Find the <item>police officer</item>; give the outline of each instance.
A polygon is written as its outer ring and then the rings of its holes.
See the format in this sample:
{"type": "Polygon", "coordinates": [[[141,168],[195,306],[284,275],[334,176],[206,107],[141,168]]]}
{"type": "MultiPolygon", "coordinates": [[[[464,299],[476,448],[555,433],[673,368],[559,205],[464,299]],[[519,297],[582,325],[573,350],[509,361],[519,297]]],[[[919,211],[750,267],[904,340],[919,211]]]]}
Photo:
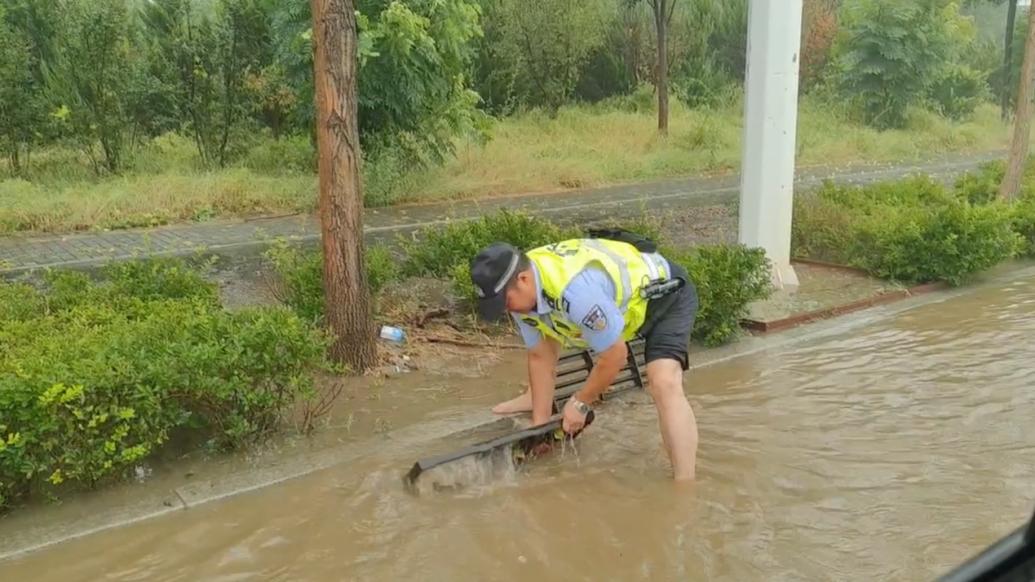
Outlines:
{"type": "Polygon", "coordinates": [[[496,406],[493,411],[500,414],[531,411],[533,424],[542,424],[551,416],[558,359],[561,347],[589,348],[599,356],[583,388],[566,401],[563,412],[563,429],[569,433],[581,429],[591,405],[609,387],[627,360],[627,342],[638,336],[644,338],[648,387],[657,409],[661,435],[677,481],[694,479],[698,436],[695,417],[682,388],[683,372],[688,369],[688,346],[698,304],[696,289],[685,270],[654,251],[653,246],[603,238],[570,239],[523,252],[506,243],[495,243],[482,250],[471,262],[471,276],[479,297],[479,314],[486,320],[500,320],[508,311],[516,322],[528,350],[529,389],[525,394],[496,406]]]}

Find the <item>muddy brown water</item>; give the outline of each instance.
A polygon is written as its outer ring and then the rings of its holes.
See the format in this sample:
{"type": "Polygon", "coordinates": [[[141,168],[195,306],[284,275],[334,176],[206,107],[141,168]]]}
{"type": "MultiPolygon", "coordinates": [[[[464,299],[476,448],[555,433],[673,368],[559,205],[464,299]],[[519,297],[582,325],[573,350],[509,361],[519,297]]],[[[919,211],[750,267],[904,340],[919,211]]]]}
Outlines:
{"type": "MultiPolygon", "coordinates": [[[[641,393],[606,405],[576,448],[458,492],[413,496],[402,489],[400,475],[431,445],[418,437],[366,442],[355,460],[276,486],[61,544],[0,565],[0,580],[40,580],[602,580],[929,580],[938,576],[1025,521],[1035,503],[1035,281],[1026,279],[919,307],[842,333],[738,358],[691,372],[686,386],[700,424],[699,480],[689,487],[670,483],[651,404],[641,393]]],[[[488,379],[461,379],[438,419],[478,409],[515,388],[519,353],[487,366],[488,379]]],[[[419,406],[425,397],[397,395],[402,408],[419,406]]]]}

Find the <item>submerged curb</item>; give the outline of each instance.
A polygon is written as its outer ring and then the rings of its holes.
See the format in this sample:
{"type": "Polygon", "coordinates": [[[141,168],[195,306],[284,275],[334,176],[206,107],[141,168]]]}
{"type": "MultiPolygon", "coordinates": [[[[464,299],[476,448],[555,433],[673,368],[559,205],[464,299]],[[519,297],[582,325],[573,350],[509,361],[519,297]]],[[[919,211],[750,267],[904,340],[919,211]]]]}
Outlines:
{"type": "MultiPolygon", "coordinates": [[[[858,311],[903,300],[912,297],[950,288],[948,284],[936,282],[916,285],[907,288],[884,291],[855,301],[801,313],[773,320],[765,320],[746,318],[741,321],[742,326],[749,330],[761,333],[769,333],[788,329],[812,322],[849,314],[858,311]]],[[[808,259],[793,259],[792,262],[817,266],[832,270],[838,270],[870,277],[865,271],[849,266],[808,259]]]]}

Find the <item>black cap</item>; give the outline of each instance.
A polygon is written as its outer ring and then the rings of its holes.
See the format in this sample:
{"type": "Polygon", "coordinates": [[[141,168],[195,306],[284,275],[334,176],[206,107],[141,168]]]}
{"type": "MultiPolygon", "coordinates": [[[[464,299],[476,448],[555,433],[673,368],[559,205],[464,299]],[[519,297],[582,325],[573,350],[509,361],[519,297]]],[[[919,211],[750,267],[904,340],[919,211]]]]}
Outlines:
{"type": "Polygon", "coordinates": [[[506,310],[506,288],[508,284],[516,275],[521,253],[518,249],[507,243],[497,242],[483,249],[473,260],[470,268],[472,280],[479,298],[478,303],[479,314],[483,319],[491,321],[500,319],[506,310]]]}

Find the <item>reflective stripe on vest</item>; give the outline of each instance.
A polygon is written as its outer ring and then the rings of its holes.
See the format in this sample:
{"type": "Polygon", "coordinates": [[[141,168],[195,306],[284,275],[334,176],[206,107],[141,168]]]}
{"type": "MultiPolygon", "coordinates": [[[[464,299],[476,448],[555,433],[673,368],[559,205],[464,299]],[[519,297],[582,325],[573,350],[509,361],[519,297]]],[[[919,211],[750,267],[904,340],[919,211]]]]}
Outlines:
{"type": "Polygon", "coordinates": [[[616,296],[616,302],[623,313],[626,311],[631,298],[630,296],[632,292],[629,268],[625,259],[602,244],[599,240],[591,239],[584,242],[587,247],[592,248],[608,256],[618,267],[621,279],[621,286],[615,282],[616,296]]]}

